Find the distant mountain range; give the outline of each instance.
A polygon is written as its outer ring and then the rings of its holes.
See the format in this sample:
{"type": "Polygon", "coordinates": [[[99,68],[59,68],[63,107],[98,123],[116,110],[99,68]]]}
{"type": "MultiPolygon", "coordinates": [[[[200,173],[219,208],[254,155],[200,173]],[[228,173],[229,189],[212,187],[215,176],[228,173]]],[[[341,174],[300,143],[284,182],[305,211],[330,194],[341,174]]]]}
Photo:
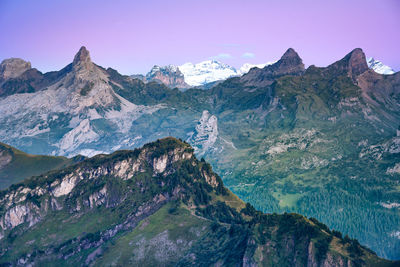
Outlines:
{"type": "MultiPolygon", "coordinates": [[[[194,64],[189,62],[179,66],[171,65],[163,66],[163,67],[156,65],[145,75],[135,74],[137,75],[131,75],[132,78],[138,78],[144,81],[153,81],[160,82],[171,88],[186,89],[192,87],[198,87],[205,86],[208,84],[212,84],[218,81],[222,81],[235,76],[240,76],[248,73],[251,68],[257,68],[261,69],[268,65],[275,63],[276,62],[269,62],[262,64],[257,64],[245,63],[238,69],[216,60],[209,60],[194,64]]],[[[368,66],[376,72],[382,74],[388,75],[394,73],[394,70],[379,61],[372,58],[368,58],[367,61],[368,66]]]]}
{"type": "Polygon", "coordinates": [[[240,76],[248,72],[250,69],[255,67],[262,68],[273,63],[269,62],[264,64],[254,64],[246,63],[238,70],[226,64],[216,60],[209,60],[194,64],[189,62],[179,66],[169,65],[162,67],[156,65],[145,75],[132,75],[131,78],[138,78],[144,81],[153,81],[160,82],[171,88],[187,89],[191,87],[198,87],[224,80],[231,77],[240,76]]]}
{"type": "MultiPolygon", "coordinates": [[[[400,259],[400,191],[399,187],[400,137],[398,133],[400,122],[400,72],[389,75],[382,75],[369,68],[365,55],[361,49],[355,49],[341,59],[326,67],[305,66],[294,49],[288,49],[276,63],[260,68],[252,68],[246,73],[218,82],[207,88],[171,89],[163,81],[179,84],[186,83],[183,70],[173,79],[168,78],[170,72],[178,73],[179,68],[169,67],[164,78],[162,68],[155,68],[148,77],[157,77],[160,81],[146,81],[119,74],[116,70],[99,66],[92,62],[88,50],[83,46],[69,65],[58,71],[42,73],[31,67],[28,62],[17,59],[4,60],[0,67],[0,140],[28,153],[71,157],[80,154],[87,156],[124,149],[132,149],[166,136],[179,137],[192,145],[196,155],[204,158],[211,163],[229,189],[264,212],[295,212],[316,218],[331,227],[358,239],[383,257],[400,259]]],[[[219,64],[211,62],[212,69],[218,69],[219,64]]],[[[221,71],[228,72],[226,65],[221,71]]]]}

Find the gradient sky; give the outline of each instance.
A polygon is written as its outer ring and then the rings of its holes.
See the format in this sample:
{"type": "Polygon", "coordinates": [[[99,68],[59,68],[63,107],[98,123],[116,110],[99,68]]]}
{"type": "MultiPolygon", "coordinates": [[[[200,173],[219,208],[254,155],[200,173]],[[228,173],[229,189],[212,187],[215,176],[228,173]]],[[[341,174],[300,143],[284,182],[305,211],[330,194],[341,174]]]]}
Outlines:
{"type": "Polygon", "coordinates": [[[213,58],[237,67],[246,62],[261,63],[278,59],[288,47],[293,47],[303,59],[306,65],[325,66],[339,59],[356,47],[361,47],[368,56],[372,56],[395,69],[400,71],[400,0],[263,0],[147,0],[143,1],[111,0],[104,1],[98,0],[0,0],[0,60],[11,57],[19,57],[31,62],[33,66],[42,71],[58,70],[72,61],[74,55],[83,44],[87,47],[94,62],[104,67],[112,67],[124,74],[145,73],[155,64],[163,65],[170,64],[179,65],[189,61],[194,63],[213,58]]]}

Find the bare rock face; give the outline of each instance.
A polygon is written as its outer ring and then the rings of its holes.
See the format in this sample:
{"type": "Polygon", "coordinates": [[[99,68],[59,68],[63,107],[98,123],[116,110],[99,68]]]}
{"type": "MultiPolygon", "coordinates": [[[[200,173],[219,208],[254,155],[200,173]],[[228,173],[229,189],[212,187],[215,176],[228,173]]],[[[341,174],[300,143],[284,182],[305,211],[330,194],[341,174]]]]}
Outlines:
{"type": "Polygon", "coordinates": [[[304,65],[302,60],[294,49],[290,48],[283,54],[280,60],[275,63],[271,65],[268,65],[262,69],[256,68],[251,69],[248,73],[242,76],[241,80],[250,85],[254,85],[263,86],[272,84],[275,79],[285,75],[300,75],[304,73],[305,69],[304,65]]]}
{"type": "Polygon", "coordinates": [[[364,52],[360,48],[356,48],[348,54],[342,59],[332,64],[325,69],[332,74],[339,75],[346,75],[353,79],[353,81],[356,81],[357,77],[361,74],[369,70],[369,69],[364,52]]]}
{"type": "Polygon", "coordinates": [[[348,57],[349,71],[349,75],[353,77],[353,76],[357,76],[363,73],[369,69],[364,52],[360,48],[355,48],[349,55],[345,56],[348,57]]]}
{"type": "Polygon", "coordinates": [[[265,67],[266,70],[270,70],[276,75],[299,75],[303,73],[304,71],[304,65],[302,61],[302,60],[294,49],[290,48],[284,53],[284,54],[279,61],[275,64],[265,67]]]}
{"type": "Polygon", "coordinates": [[[8,59],[4,59],[0,65],[0,82],[8,79],[17,77],[19,76],[26,71],[30,69],[31,69],[31,63],[18,58],[12,58],[8,59]]]}
{"type": "Polygon", "coordinates": [[[169,66],[162,67],[155,65],[152,69],[146,76],[145,80],[149,82],[152,81],[162,83],[171,88],[186,88],[190,87],[189,85],[185,83],[184,76],[182,72],[180,71],[178,67],[171,65],[167,65],[169,66]]]}
{"type": "Polygon", "coordinates": [[[88,106],[108,106],[114,103],[115,99],[115,95],[108,83],[108,79],[106,71],[94,64],[91,60],[89,52],[83,45],[75,56],[73,61],[71,70],[55,83],[48,87],[49,89],[53,89],[58,92],[65,91],[69,92],[68,97],[60,96],[63,97],[60,101],[66,101],[68,106],[77,106],[78,110],[80,110],[88,106]]]}
{"type": "Polygon", "coordinates": [[[93,67],[93,64],[91,60],[89,52],[84,45],[83,45],[75,56],[72,64],[75,69],[84,68],[88,69],[93,67]]]}
{"type": "Polygon", "coordinates": [[[216,116],[211,114],[206,110],[204,110],[200,119],[196,127],[195,133],[193,133],[189,140],[193,145],[197,153],[202,156],[203,155],[211,150],[216,142],[218,137],[218,120],[216,116]]]}

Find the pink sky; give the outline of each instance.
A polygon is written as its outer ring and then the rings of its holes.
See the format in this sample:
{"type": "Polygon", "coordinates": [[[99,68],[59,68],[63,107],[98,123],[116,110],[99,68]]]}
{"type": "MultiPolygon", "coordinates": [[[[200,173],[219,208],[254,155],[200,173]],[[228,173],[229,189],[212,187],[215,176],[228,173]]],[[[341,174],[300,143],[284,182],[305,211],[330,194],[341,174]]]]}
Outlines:
{"type": "Polygon", "coordinates": [[[361,47],[368,56],[375,57],[396,70],[400,70],[400,0],[314,0],[271,0],[267,1],[255,0],[201,0],[163,0],[130,1],[118,0],[109,1],[79,0],[58,1],[52,0],[0,0],[0,60],[11,57],[19,57],[31,61],[33,66],[42,71],[57,70],[70,63],[81,45],[85,45],[91,53],[93,61],[104,67],[112,67],[124,74],[145,73],[155,64],[174,64],[179,65],[189,61],[194,63],[213,58],[237,67],[246,62],[261,63],[278,59],[288,47],[293,47],[303,59],[306,65],[325,66],[339,59],[356,47],[361,47]]]}

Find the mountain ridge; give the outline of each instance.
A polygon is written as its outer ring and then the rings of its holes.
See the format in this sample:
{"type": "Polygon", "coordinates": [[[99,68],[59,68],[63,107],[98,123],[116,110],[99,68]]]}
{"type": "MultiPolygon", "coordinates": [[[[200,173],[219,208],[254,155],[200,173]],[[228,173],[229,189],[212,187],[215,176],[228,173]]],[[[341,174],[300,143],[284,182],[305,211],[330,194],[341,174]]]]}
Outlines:
{"type": "Polygon", "coordinates": [[[62,170],[54,171],[29,179],[0,192],[0,230],[0,260],[3,264],[98,265],[107,265],[116,260],[120,264],[131,263],[149,265],[159,264],[184,266],[188,264],[205,265],[215,264],[252,266],[277,264],[311,266],[372,266],[377,263],[383,266],[393,266],[397,263],[383,260],[354,240],[343,238],[339,232],[332,231],[314,219],[308,219],[298,214],[263,214],[240,200],[224,187],[221,178],[213,172],[210,165],[195,158],[193,150],[188,144],[173,138],[165,138],[149,144],[133,151],[119,151],[109,155],[99,155],[62,170]],[[62,220],[67,220],[62,232],[59,225],[62,220]],[[129,242],[130,251],[121,249],[129,242]],[[100,219],[95,225],[89,222],[94,219],[100,219]],[[153,249],[162,253],[153,255],[153,249]],[[120,253],[120,257],[115,258],[115,253],[120,253]],[[142,247],[142,254],[137,254],[142,247]],[[26,246],[20,246],[22,241],[26,246]]]}
{"type": "MultiPolygon", "coordinates": [[[[145,82],[155,81],[160,82],[171,88],[187,89],[194,86],[203,86],[227,79],[231,77],[244,75],[249,72],[251,68],[263,68],[268,65],[271,65],[277,62],[269,62],[262,64],[255,64],[245,63],[238,70],[232,67],[216,60],[208,60],[195,64],[189,62],[179,66],[169,65],[162,67],[155,65],[159,71],[156,78],[151,70],[145,75],[131,75],[132,78],[138,78],[145,82]],[[221,72],[221,74],[213,74],[213,70],[210,66],[216,64],[220,67],[216,68],[230,70],[227,72],[221,72]],[[206,69],[202,70],[198,68],[204,68],[208,65],[209,70],[206,69]],[[208,75],[203,78],[195,76],[200,75],[208,75]],[[205,73],[196,73],[200,71],[205,73]]],[[[14,90],[14,93],[29,92],[33,92],[49,84],[54,78],[56,72],[48,72],[43,74],[36,69],[32,68],[30,63],[18,58],[3,59],[3,66],[0,66],[0,74],[6,71],[10,72],[12,68],[19,68],[21,69],[12,71],[14,77],[9,77],[5,74],[8,78],[6,79],[0,75],[0,84],[6,82],[6,80],[11,80],[5,85],[6,89],[10,88],[14,88],[18,85],[20,88],[22,82],[24,90],[14,90]],[[22,74],[28,70],[30,74],[26,73],[24,78],[22,74]],[[19,79],[14,79],[19,77],[19,79]]],[[[384,65],[379,61],[372,58],[366,59],[369,69],[374,69],[377,73],[388,75],[395,73],[390,67],[384,65]]],[[[80,49],[86,50],[83,52],[89,56],[88,60],[91,62],[89,52],[83,45],[80,49]]],[[[4,88],[2,93],[0,89],[0,97],[6,95],[4,88]]]]}

